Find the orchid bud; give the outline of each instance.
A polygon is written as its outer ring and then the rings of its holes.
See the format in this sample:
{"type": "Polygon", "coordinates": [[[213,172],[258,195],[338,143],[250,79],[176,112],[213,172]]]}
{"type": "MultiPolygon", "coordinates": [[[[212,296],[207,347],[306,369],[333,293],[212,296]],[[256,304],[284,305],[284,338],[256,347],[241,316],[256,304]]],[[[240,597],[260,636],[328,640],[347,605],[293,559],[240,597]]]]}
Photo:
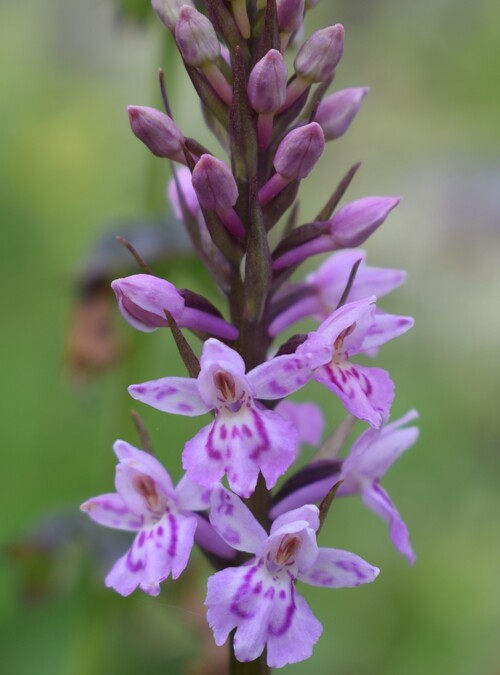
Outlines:
{"type": "Polygon", "coordinates": [[[289,34],[297,30],[301,27],[303,21],[305,0],[277,0],[277,4],[278,26],[281,33],[289,34]]]}
{"type": "Polygon", "coordinates": [[[120,312],[127,321],[135,328],[143,332],[151,332],[161,327],[169,326],[165,312],[169,312],[179,327],[182,327],[230,340],[236,339],[238,335],[237,329],[223,319],[217,311],[204,299],[194,294],[188,294],[185,299],[179,290],[171,283],[163,279],[147,274],[138,274],[113,281],[111,285],[117,299],[120,312]]]}
{"type": "Polygon", "coordinates": [[[220,57],[220,44],[217,35],[213,26],[209,19],[193,7],[185,5],[180,10],[175,28],[175,38],[180,51],[185,62],[190,65],[197,67],[201,67],[207,63],[215,61],[220,57]]]}
{"type": "Polygon", "coordinates": [[[307,177],[319,159],[324,149],[325,143],[323,131],[318,123],[313,122],[294,130],[287,134],[280,144],[277,150],[274,161],[274,166],[277,172],[290,180],[299,179],[303,179],[307,177]]]}
{"type": "Polygon", "coordinates": [[[207,210],[216,212],[224,225],[231,233],[240,238],[244,236],[245,232],[240,220],[233,208],[238,198],[238,187],[231,171],[224,162],[208,154],[204,154],[194,167],[192,175],[192,184],[202,208],[207,210]]]}
{"type": "Polygon", "coordinates": [[[176,23],[178,19],[181,8],[184,6],[194,7],[193,0],[152,0],[152,7],[155,12],[162,22],[170,31],[174,31],[176,23]]]}
{"type": "Polygon", "coordinates": [[[360,245],[384,222],[388,215],[400,202],[400,197],[366,197],[350,203],[339,210],[330,221],[331,237],[337,248],[353,248],[360,245]]]}
{"type": "Polygon", "coordinates": [[[286,87],[288,76],[287,68],[283,57],[279,51],[272,49],[254,66],[251,72],[248,83],[248,94],[250,102],[254,110],[260,114],[275,113],[282,106],[285,101],[286,95],[286,87]]]}
{"type": "Polygon", "coordinates": [[[175,286],[167,281],[148,274],[138,274],[113,281],[111,286],[117,298],[119,310],[125,319],[135,328],[143,332],[152,332],[158,328],[167,326],[168,322],[165,315],[165,311],[169,312],[177,323],[184,312],[184,300],[175,286]]]}
{"type": "Polygon", "coordinates": [[[267,148],[271,138],[274,114],[279,110],[286,100],[286,88],[288,76],[287,68],[283,57],[279,51],[272,49],[253,67],[248,82],[248,96],[251,104],[255,111],[259,113],[257,128],[258,132],[259,147],[263,149],[267,148]]]}
{"type": "Polygon", "coordinates": [[[251,28],[247,12],[246,0],[230,0],[233,14],[235,21],[238,26],[242,37],[246,40],[250,38],[251,34],[251,28]]]}
{"type": "Polygon", "coordinates": [[[129,106],[128,111],[130,124],[133,132],[151,151],[154,155],[164,158],[176,159],[178,161],[185,162],[183,150],[182,148],[184,139],[182,134],[176,125],[170,117],[161,111],[149,107],[129,106]]]}
{"type": "Polygon", "coordinates": [[[384,222],[391,210],[395,208],[400,201],[400,197],[368,197],[351,202],[339,210],[330,221],[325,221],[326,233],[317,236],[277,256],[273,264],[273,269],[278,270],[295,265],[312,256],[322,253],[348,248],[354,248],[364,243],[373,232],[384,222]]]}
{"type": "Polygon", "coordinates": [[[278,147],[274,161],[276,172],[262,188],[259,192],[259,202],[264,206],[277,196],[291,181],[306,178],[312,170],[323,152],[325,144],[324,134],[319,124],[313,122],[296,129],[287,134],[278,147]]]}
{"type": "Polygon", "coordinates": [[[340,23],[317,31],[303,44],[294,61],[294,65],[297,76],[305,80],[311,84],[323,82],[329,78],[333,73],[336,66],[342,57],[344,48],[344,28],[340,23]]]}
{"type": "Polygon", "coordinates": [[[326,140],[333,140],[342,136],[348,129],[360,108],[361,104],[369,89],[365,87],[363,88],[353,88],[342,90],[331,95],[322,101],[318,107],[314,120],[320,124],[325,135],[326,140]]]}

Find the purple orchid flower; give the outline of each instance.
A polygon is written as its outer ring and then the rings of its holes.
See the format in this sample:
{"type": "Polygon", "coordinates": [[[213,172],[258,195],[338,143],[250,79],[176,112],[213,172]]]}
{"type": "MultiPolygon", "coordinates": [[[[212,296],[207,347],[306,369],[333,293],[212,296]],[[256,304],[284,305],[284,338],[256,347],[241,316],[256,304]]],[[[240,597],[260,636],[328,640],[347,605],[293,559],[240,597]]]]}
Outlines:
{"type": "Polygon", "coordinates": [[[365,505],[389,524],[389,535],[396,549],[405,556],[410,564],[415,563],[415,555],[409,539],[408,529],[390,498],[380,485],[380,481],[387,471],[398,458],[416,442],[419,434],[418,428],[414,426],[403,428],[407,424],[419,417],[415,410],[411,410],[395,422],[385,425],[379,430],[369,429],[360,435],[353,445],[340,470],[336,475],[321,479],[303,487],[287,496],[273,507],[270,513],[272,519],[293,508],[297,508],[307,503],[320,502],[338,481],[343,480],[335,496],[340,497],[360,494],[365,505]]]}
{"type": "Polygon", "coordinates": [[[318,328],[316,332],[310,333],[307,339],[297,350],[297,355],[306,355],[314,372],[313,378],[323,384],[340,398],[348,411],[356,417],[366,421],[374,428],[379,428],[389,414],[394,395],[394,384],[385,370],[351,364],[349,358],[353,355],[368,352],[379,347],[386,342],[406,332],[413,324],[413,319],[394,315],[376,314],[375,302],[376,298],[372,297],[360,301],[348,303],[331,314],[318,328]]]}
{"type": "Polygon", "coordinates": [[[361,250],[347,249],[331,254],[317,270],[306,277],[305,286],[309,288],[311,293],[298,301],[277,316],[275,320],[271,323],[269,331],[271,336],[276,336],[291,325],[304,318],[312,317],[320,321],[325,320],[337,307],[347,284],[353,267],[357,261],[361,260],[354,282],[349,293],[349,302],[361,300],[374,295],[379,298],[388,294],[403,284],[406,278],[406,273],[402,270],[366,266],[366,252],[361,250]]]}
{"type": "Polygon", "coordinates": [[[355,587],[374,580],[380,571],[355,554],[338,549],[317,547],[316,534],[319,527],[319,511],[316,506],[308,505],[282,515],[275,520],[268,535],[241,500],[220,485],[213,490],[210,518],[213,526],[222,538],[237,550],[256,554],[248,563],[240,567],[228,567],[209,578],[206,601],[208,622],[213,631],[216,644],[221,646],[235,627],[234,648],[236,658],[243,662],[256,660],[267,646],[267,665],[277,668],[309,658],[322,632],[321,623],[317,620],[303,597],[295,591],[295,581],[299,580],[311,585],[333,588],[355,587]]]}
{"type": "Polygon", "coordinates": [[[298,442],[313,446],[319,445],[322,437],[325,425],[324,417],[321,408],[312,402],[305,402],[301,403],[286,400],[282,400],[278,404],[275,409],[280,415],[291,422],[295,427],[298,433],[298,442]]]}
{"type": "Polygon", "coordinates": [[[283,355],[267,361],[246,374],[244,361],[237,352],[215,339],[209,339],[204,344],[200,365],[202,370],[197,378],[168,377],[128,387],[132,397],[162,411],[196,417],[210,411],[215,411],[215,421],[204,427],[184,446],[183,465],[189,478],[208,488],[227,474],[230,488],[243,497],[249,497],[254,491],[259,471],[264,475],[268,489],[272,488],[279,477],[289,468],[296,455],[298,436],[294,426],[275,411],[264,409],[256,404],[255,399],[272,400],[283,398],[303,387],[312,375],[306,359],[295,355],[283,355]]]}
{"type": "MultiPolygon", "coordinates": [[[[95,522],[111,528],[138,532],[128,552],[115,563],[105,580],[106,586],[114,588],[120,595],[127,596],[139,587],[149,595],[156,596],[160,591],[159,584],[171,575],[173,579],[178,578],[186,566],[193,546],[197,520],[193,511],[206,511],[211,494],[185,477],[174,487],[167,471],[153,456],[136,448],[120,439],[113,446],[119,461],[116,470],[115,484],[117,492],[93,497],[80,507],[95,522]]],[[[212,529],[212,552],[228,558],[228,548],[212,529]]],[[[209,540],[204,531],[204,539],[209,540]]]]}

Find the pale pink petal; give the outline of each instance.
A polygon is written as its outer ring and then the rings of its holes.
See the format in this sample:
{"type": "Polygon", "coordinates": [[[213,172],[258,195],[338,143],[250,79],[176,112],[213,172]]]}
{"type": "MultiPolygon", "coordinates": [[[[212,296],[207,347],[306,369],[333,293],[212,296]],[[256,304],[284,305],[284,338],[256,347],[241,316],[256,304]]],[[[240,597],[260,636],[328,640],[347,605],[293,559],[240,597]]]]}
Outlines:
{"type": "Polygon", "coordinates": [[[415,563],[415,554],[410,542],[408,529],[394,505],[387,494],[377,482],[371,486],[362,491],[362,497],[363,501],[368,508],[388,522],[390,538],[397,550],[405,556],[410,564],[415,563]]]}
{"type": "Polygon", "coordinates": [[[221,366],[222,370],[226,366],[237,373],[243,375],[246,369],[243,359],[237,352],[215,338],[209,338],[204,344],[200,364],[203,370],[212,361],[226,364],[221,366]]]}
{"type": "Polygon", "coordinates": [[[267,488],[272,489],[280,476],[286,472],[296,458],[298,443],[298,434],[293,425],[284,419],[278,414],[270,410],[259,411],[253,410],[256,429],[261,439],[261,444],[254,448],[251,456],[258,464],[265,479],[267,488]]]}
{"type": "Polygon", "coordinates": [[[120,462],[126,463],[131,461],[135,464],[135,469],[150,476],[154,481],[160,484],[165,494],[167,495],[172,493],[174,489],[171,479],[168,473],[161,463],[151,454],[138,449],[124,440],[118,440],[113,444],[113,449],[120,462]]]}
{"type": "Polygon", "coordinates": [[[201,486],[184,475],[175,488],[179,508],[183,510],[192,511],[200,511],[207,510],[210,505],[210,496],[211,492],[208,488],[201,486]]]}
{"type": "Polygon", "coordinates": [[[212,490],[210,520],[214,528],[225,541],[236,550],[254,553],[267,537],[265,530],[257,521],[250,511],[236,495],[231,493],[219,484],[212,490]]]}
{"type": "Polygon", "coordinates": [[[337,483],[340,478],[340,474],[338,473],[334,476],[330,476],[311,483],[295,490],[276,503],[271,509],[269,513],[270,518],[274,519],[290,510],[298,508],[306,504],[312,504],[320,502],[328,493],[333,486],[337,483]]]}
{"type": "Polygon", "coordinates": [[[319,508],[309,503],[306,505],[283,514],[276,518],[271,527],[271,535],[277,534],[284,527],[297,521],[305,521],[309,527],[316,531],[318,530],[320,522],[319,521],[319,508]]]}
{"type": "Polygon", "coordinates": [[[305,356],[292,354],[276,357],[258,366],[248,373],[247,378],[253,387],[255,398],[267,400],[272,400],[286,397],[300,389],[308,382],[312,375],[308,360],[305,356]]]}
{"type": "Polygon", "coordinates": [[[269,630],[269,636],[267,642],[267,663],[272,668],[280,668],[288,664],[296,663],[308,659],[312,655],[313,647],[319,639],[323,629],[321,624],[316,618],[304,598],[291,586],[292,597],[279,598],[282,605],[278,605],[281,611],[277,617],[276,609],[269,630]]]}
{"type": "Polygon", "coordinates": [[[99,524],[111,528],[123,530],[136,531],[140,529],[144,523],[144,516],[135,514],[130,510],[121,496],[115,493],[101,495],[93,498],[81,505],[80,509],[88,515],[93,520],[99,524]]]}
{"type": "Polygon", "coordinates": [[[297,430],[299,437],[299,443],[305,443],[312,446],[317,446],[321,441],[325,424],[324,416],[320,407],[313,403],[300,403],[284,400],[279,402],[274,410],[294,425],[297,430]]]}
{"type": "Polygon", "coordinates": [[[221,454],[214,446],[213,440],[214,422],[202,428],[185,446],[182,455],[182,464],[184,469],[187,473],[188,478],[206,488],[211,488],[223,477],[225,464],[224,458],[221,454]]]}
{"type": "Polygon", "coordinates": [[[201,415],[209,411],[210,407],[206,405],[199,394],[197,380],[192,378],[174,377],[168,377],[139,384],[131,385],[128,390],[132,398],[162,411],[177,414],[189,416],[196,416],[201,415]]]}
{"type": "Polygon", "coordinates": [[[362,347],[363,352],[368,351],[375,350],[387,342],[405,333],[412,328],[415,320],[411,317],[400,316],[378,312],[374,316],[374,321],[364,339],[362,347]]]}
{"type": "Polygon", "coordinates": [[[165,510],[167,501],[175,499],[173,488],[166,491],[153,473],[144,465],[140,465],[131,460],[125,460],[116,466],[115,486],[118,493],[133,513],[144,516],[146,523],[150,523],[162,515],[165,510]]]}
{"type": "Polygon", "coordinates": [[[253,393],[252,389],[245,374],[234,368],[231,361],[206,361],[198,377],[198,392],[208,408],[217,410],[224,407],[235,412],[240,409],[244,402],[248,397],[252,397],[253,393]],[[220,389],[222,384],[223,391],[220,389]]]}
{"type": "Polygon", "coordinates": [[[362,584],[373,582],[379,573],[379,569],[371,565],[355,554],[343,550],[331,548],[320,548],[318,556],[314,565],[309,571],[299,574],[298,578],[305,583],[316,586],[322,586],[336,588],[356,587],[362,584]]]}
{"type": "Polygon", "coordinates": [[[394,385],[389,375],[385,370],[377,368],[368,368],[346,362],[340,363],[334,363],[318,368],[314,374],[314,379],[326,386],[340,398],[349,412],[356,417],[366,421],[375,428],[379,428],[384,420],[388,417],[394,396],[394,385]]]}
{"type": "Polygon", "coordinates": [[[348,303],[332,313],[318,328],[317,332],[329,340],[332,348],[330,354],[334,351],[351,355],[358,353],[362,348],[365,337],[373,322],[375,313],[375,297],[370,297],[365,299],[348,303]]]}

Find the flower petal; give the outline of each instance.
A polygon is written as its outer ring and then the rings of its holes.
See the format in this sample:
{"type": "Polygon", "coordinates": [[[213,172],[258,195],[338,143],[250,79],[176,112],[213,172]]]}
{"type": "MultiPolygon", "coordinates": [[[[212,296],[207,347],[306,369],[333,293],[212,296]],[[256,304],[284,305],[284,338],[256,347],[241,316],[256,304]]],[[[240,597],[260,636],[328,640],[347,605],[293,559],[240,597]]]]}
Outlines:
{"type": "Polygon", "coordinates": [[[184,475],[177,485],[175,491],[178,501],[179,508],[184,510],[193,511],[203,511],[208,509],[210,505],[210,489],[206,488],[191,480],[185,475],[184,475]]]}
{"type": "Polygon", "coordinates": [[[267,400],[272,400],[286,397],[303,387],[311,379],[312,373],[307,358],[302,355],[291,354],[279,356],[271,359],[258,366],[248,373],[247,377],[254,389],[255,398],[267,400]]]}
{"type": "Polygon", "coordinates": [[[362,348],[365,337],[373,322],[376,308],[375,305],[376,298],[372,296],[359,301],[347,303],[333,313],[318,327],[317,332],[329,340],[333,350],[347,353],[351,355],[358,353],[362,348]],[[337,341],[342,335],[342,344],[337,347],[337,341]]]}
{"type": "Polygon", "coordinates": [[[214,528],[225,541],[236,550],[255,553],[261,544],[268,538],[264,529],[257,521],[250,511],[237,496],[228,491],[223,486],[219,485],[212,490],[210,520],[214,528]]]}
{"type": "Polygon", "coordinates": [[[326,386],[340,398],[349,412],[359,418],[366,421],[375,428],[379,428],[384,420],[388,417],[394,396],[394,385],[389,375],[385,370],[377,368],[369,368],[352,364],[346,361],[341,364],[333,363],[318,368],[314,374],[314,379],[326,386]]]}
{"type": "Polygon", "coordinates": [[[186,567],[193,544],[196,522],[195,518],[170,513],[163,518],[152,528],[139,532],[128,552],[121,558],[117,562],[107,576],[105,582],[107,587],[111,587],[124,596],[130,595],[138,586],[147,594],[155,596],[159,594],[160,588],[159,584],[171,574],[175,580],[186,567]]]}
{"type": "Polygon", "coordinates": [[[136,514],[130,510],[121,496],[115,493],[101,495],[93,498],[81,505],[80,509],[89,515],[92,520],[104,526],[116,529],[134,531],[140,530],[144,522],[144,517],[136,514]]]}
{"type": "MultiPolygon", "coordinates": [[[[270,634],[267,643],[267,663],[272,668],[280,668],[288,664],[295,663],[308,659],[312,655],[313,647],[319,639],[323,629],[321,624],[313,614],[305,599],[292,588],[293,594],[291,598],[279,598],[285,607],[285,621],[270,623],[270,634]],[[287,599],[290,604],[286,605],[287,599]]],[[[283,614],[283,608],[280,613],[283,614]]]]}
{"type": "Polygon", "coordinates": [[[168,473],[161,463],[151,454],[136,448],[132,445],[122,440],[118,440],[113,444],[113,449],[120,462],[126,463],[132,462],[136,470],[148,475],[160,485],[166,495],[170,495],[174,490],[172,482],[168,473]]]}
{"type": "Polygon", "coordinates": [[[161,411],[189,416],[199,416],[211,410],[203,401],[198,390],[197,380],[193,378],[173,377],[168,377],[133,385],[127,389],[134,399],[151,406],[161,411]]]}
{"type": "Polygon", "coordinates": [[[347,551],[331,548],[320,548],[318,556],[312,569],[304,573],[299,573],[298,578],[305,583],[316,586],[322,586],[334,588],[340,588],[353,587],[372,582],[379,575],[379,569],[374,567],[358,556],[347,551]]]}
{"type": "Polygon", "coordinates": [[[214,448],[213,438],[215,422],[203,427],[191,440],[189,440],[185,445],[182,456],[182,464],[184,469],[187,473],[188,478],[206,488],[211,488],[221,479],[224,474],[224,458],[219,451],[214,448]]]}
{"type": "Polygon", "coordinates": [[[411,317],[401,316],[377,312],[374,316],[374,320],[363,341],[362,350],[367,352],[377,349],[387,342],[405,333],[413,327],[415,320],[411,317]]]}
{"type": "MultiPolygon", "coordinates": [[[[204,342],[200,364],[202,369],[206,368],[211,361],[221,362],[225,362],[230,369],[235,371],[238,375],[244,375],[246,370],[244,360],[237,352],[215,338],[210,338],[204,342]]],[[[220,367],[224,369],[224,365],[220,367]]]]}
{"type": "Polygon", "coordinates": [[[405,556],[410,564],[414,564],[416,557],[410,542],[408,529],[388,495],[377,482],[370,487],[362,491],[362,497],[363,501],[368,508],[381,517],[389,523],[389,534],[392,542],[398,551],[405,556]]]}
{"type": "Polygon", "coordinates": [[[324,429],[325,423],[324,417],[321,408],[315,404],[307,402],[301,403],[284,400],[279,402],[275,409],[276,412],[293,424],[297,430],[299,438],[299,443],[305,443],[312,446],[317,446],[321,441],[324,429]]]}
{"type": "Polygon", "coordinates": [[[276,518],[271,527],[270,534],[273,535],[289,524],[293,524],[297,521],[306,521],[307,525],[312,528],[316,532],[318,529],[320,524],[319,517],[319,511],[318,507],[311,504],[307,504],[283,514],[276,518]]]}
{"type": "Polygon", "coordinates": [[[195,533],[195,543],[202,548],[218,557],[230,560],[236,557],[237,553],[235,549],[228,545],[220,536],[214,528],[202,514],[195,513],[193,514],[197,521],[197,527],[195,533]]]}

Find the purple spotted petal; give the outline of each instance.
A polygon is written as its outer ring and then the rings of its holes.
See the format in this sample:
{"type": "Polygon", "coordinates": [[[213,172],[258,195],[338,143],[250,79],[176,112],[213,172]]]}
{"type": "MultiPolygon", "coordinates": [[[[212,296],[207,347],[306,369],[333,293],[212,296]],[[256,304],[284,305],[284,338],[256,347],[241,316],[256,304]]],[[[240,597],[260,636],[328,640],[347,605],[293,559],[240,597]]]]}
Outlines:
{"type": "Polygon", "coordinates": [[[215,643],[222,646],[232,629],[236,628],[234,644],[236,658],[243,662],[252,661],[259,657],[267,644],[267,662],[270,667],[279,667],[309,658],[312,652],[312,648],[321,635],[322,627],[302,597],[295,592],[292,578],[288,576],[275,580],[256,563],[238,568],[227,568],[209,578],[206,602],[208,608],[207,619],[214,633],[215,643]]]}
{"type": "Polygon", "coordinates": [[[192,511],[203,511],[208,509],[210,505],[210,489],[201,486],[184,475],[177,485],[175,489],[179,508],[183,510],[192,511]]]}
{"type": "Polygon", "coordinates": [[[174,377],[168,377],[139,384],[131,385],[128,390],[132,398],[159,410],[166,412],[188,416],[196,416],[201,415],[209,411],[210,407],[206,405],[199,394],[197,380],[192,378],[174,377]]]}
{"type": "Polygon", "coordinates": [[[413,327],[414,323],[414,319],[410,317],[394,315],[377,312],[374,316],[374,321],[372,325],[369,329],[363,342],[362,348],[365,353],[378,348],[387,342],[405,333],[413,327]]]}
{"type": "Polygon", "coordinates": [[[178,577],[186,566],[193,544],[196,521],[194,517],[185,517],[181,515],[166,514],[153,528],[139,532],[128,552],[116,562],[106,578],[106,586],[114,588],[119,594],[126,596],[133,592],[137,587],[150,595],[158,595],[160,591],[159,584],[171,574],[174,579],[178,577]]]}
{"type": "Polygon", "coordinates": [[[389,375],[385,370],[377,368],[368,368],[352,364],[346,361],[341,364],[332,363],[317,369],[314,374],[314,379],[326,386],[340,398],[348,411],[358,418],[366,421],[375,428],[379,428],[384,420],[388,417],[394,396],[394,385],[389,375]]]}
{"type": "Polygon", "coordinates": [[[144,517],[131,512],[122,497],[115,493],[101,495],[93,498],[81,505],[80,509],[86,513],[93,520],[99,524],[108,527],[121,530],[138,531],[142,526],[144,522],[144,517]]]}
{"type": "Polygon", "coordinates": [[[219,363],[221,368],[227,367],[231,370],[233,370],[238,374],[244,375],[245,371],[245,364],[242,358],[237,352],[215,338],[209,338],[204,344],[200,364],[202,369],[206,368],[210,361],[214,361],[219,363]],[[224,361],[224,366],[220,363],[224,361]]]}
{"type": "MultiPolygon", "coordinates": [[[[375,296],[346,304],[334,312],[318,327],[317,332],[329,340],[332,347],[332,351],[354,355],[362,350],[365,338],[374,321],[375,309],[375,296]]],[[[307,341],[300,348],[306,350],[307,341]]]]}
{"type": "Polygon", "coordinates": [[[307,358],[302,355],[282,355],[274,358],[258,366],[248,373],[247,377],[253,387],[255,398],[269,400],[283,398],[295,392],[304,386],[310,380],[312,373],[307,358]]]}
{"type": "Polygon", "coordinates": [[[322,586],[334,588],[340,588],[353,587],[372,582],[379,575],[379,569],[372,566],[357,555],[344,550],[329,548],[319,548],[319,554],[313,568],[306,572],[299,574],[299,579],[305,583],[316,586],[322,586]]]}
{"type": "Polygon", "coordinates": [[[377,482],[371,486],[362,491],[362,496],[363,502],[368,508],[388,522],[390,538],[397,550],[405,556],[410,564],[415,563],[415,554],[411,545],[409,537],[408,529],[391,500],[387,494],[377,482]]]}
{"type": "Polygon", "coordinates": [[[211,487],[227,472],[230,488],[242,497],[249,497],[254,491],[260,470],[264,476],[268,489],[273,488],[277,480],[289,467],[295,458],[297,447],[297,433],[292,425],[275,412],[257,409],[253,407],[246,407],[234,414],[220,414],[212,424],[204,428],[185,445],[183,456],[183,464],[189,478],[207,487],[211,487]]]}
{"type": "Polygon", "coordinates": [[[223,486],[219,485],[212,490],[210,520],[214,528],[225,541],[236,550],[255,553],[259,547],[267,538],[266,532],[249,510],[238,497],[227,490],[223,486]]]}
{"type": "Polygon", "coordinates": [[[321,441],[325,424],[324,416],[320,407],[313,403],[300,403],[284,400],[279,402],[275,409],[276,412],[293,424],[298,433],[299,439],[299,443],[305,443],[312,446],[317,446],[321,441]]]}

